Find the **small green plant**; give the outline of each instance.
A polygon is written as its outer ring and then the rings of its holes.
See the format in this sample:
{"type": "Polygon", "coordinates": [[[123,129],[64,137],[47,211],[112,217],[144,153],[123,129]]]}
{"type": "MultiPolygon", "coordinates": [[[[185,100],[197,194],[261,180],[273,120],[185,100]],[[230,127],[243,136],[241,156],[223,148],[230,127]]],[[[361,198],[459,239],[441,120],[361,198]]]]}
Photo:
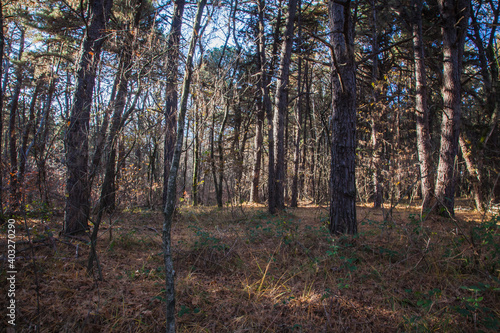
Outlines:
{"type": "Polygon", "coordinates": [[[208,248],[213,249],[218,251],[222,251],[230,247],[222,242],[220,239],[212,235],[207,231],[204,230],[200,227],[196,225],[191,225],[190,228],[195,231],[195,235],[199,238],[197,238],[193,245],[193,249],[197,251],[208,248]]]}
{"type": "Polygon", "coordinates": [[[184,306],[186,305],[181,305],[181,308],[178,313],[178,317],[182,317],[183,315],[196,314],[200,312],[200,309],[196,307],[197,308],[192,309],[188,307],[184,306]]]}
{"type": "Polygon", "coordinates": [[[465,317],[473,321],[474,325],[477,331],[478,326],[486,328],[486,329],[498,331],[500,328],[500,320],[498,316],[495,312],[495,310],[483,305],[481,301],[485,300],[483,295],[487,292],[493,292],[500,291],[500,288],[495,288],[483,283],[478,283],[477,285],[471,286],[461,286],[460,288],[472,293],[470,296],[460,298],[460,306],[455,307],[456,312],[465,317]]]}

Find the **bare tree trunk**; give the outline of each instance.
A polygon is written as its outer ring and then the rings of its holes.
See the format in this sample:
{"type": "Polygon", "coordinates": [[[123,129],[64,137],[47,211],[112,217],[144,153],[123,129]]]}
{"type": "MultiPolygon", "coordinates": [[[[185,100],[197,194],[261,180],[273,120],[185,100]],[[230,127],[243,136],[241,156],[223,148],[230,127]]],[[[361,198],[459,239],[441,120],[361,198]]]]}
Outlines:
{"type": "Polygon", "coordinates": [[[88,219],[90,208],[90,189],[88,185],[88,140],[90,113],[95,82],[96,70],[105,36],[106,26],[110,16],[113,0],[94,0],[90,5],[89,10],[90,22],[86,31],[79,57],[77,72],[77,81],[70,113],[69,124],[66,135],[66,160],[68,170],[66,188],[67,195],[66,202],[64,227],[63,234],[74,234],[81,233],[88,229],[88,219]]]}
{"type": "MultiPolygon", "coordinates": [[[[3,138],[3,113],[4,93],[4,89],[0,85],[0,213],[3,213],[3,159],[1,151],[2,144],[3,138]]],[[[3,75],[2,70],[3,72],[3,61],[4,57],[5,41],[3,27],[3,5],[0,0],[0,80],[3,75]]]]}
{"type": "Polygon", "coordinates": [[[195,109],[194,122],[194,127],[193,132],[194,136],[193,163],[192,189],[192,206],[198,206],[199,202],[198,201],[199,196],[198,189],[199,177],[200,159],[199,152],[200,148],[199,127],[199,113],[195,109]]]}
{"type": "Polygon", "coordinates": [[[455,161],[458,150],[458,143],[460,128],[461,106],[461,84],[460,80],[462,68],[462,62],[465,39],[468,23],[470,2],[463,0],[458,1],[446,0],[439,0],[439,6],[442,17],[443,57],[443,83],[442,92],[444,105],[441,129],[441,143],[435,194],[440,203],[443,207],[445,215],[454,215],[455,177],[454,173],[455,161]]]}
{"type": "Polygon", "coordinates": [[[25,126],[23,130],[23,134],[19,154],[19,163],[18,182],[19,186],[23,187],[24,180],[26,169],[26,165],[28,157],[28,151],[27,151],[30,132],[34,132],[35,126],[35,110],[38,99],[38,95],[40,94],[41,86],[41,80],[37,80],[30,104],[29,111],[28,121],[25,126]]]}
{"type": "Polygon", "coordinates": [[[23,73],[22,58],[24,50],[25,36],[25,31],[21,29],[20,43],[18,56],[17,59],[19,61],[16,71],[16,79],[17,81],[15,86],[10,108],[9,131],[9,140],[10,164],[10,210],[14,212],[19,208],[20,202],[18,183],[18,165],[17,154],[16,121],[18,111],[19,99],[23,83],[23,73]]]}
{"type": "Polygon", "coordinates": [[[284,197],[285,171],[285,160],[286,156],[284,135],[285,127],[285,120],[287,108],[288,83],[289,79],[289,71],[291,59],[291,55],[293,40],[294,20],[297,7],[297,0],[289,0],[288,13],[284,36],[285,40],[283,41],[281,53],[281,60],[276,89],[273,123],[274,148],[276,155],[276,159],[274,164],[275,190],[275,205],[278,210],[283,210],[285,206],[284,197]]]}
{"type": "Polygon", "coordinates": [[[383,196],[383,190],[381,176],[381,150],[382,148],[379,137],[380,135],[379,126],[381,119],[381,111],[379,103],[380,99],[379,74],[379,68],[378,64],[379,56],[378,33],[377,28],[377,13],[375,1],[371,0],[372,14],[372,20],[371,24],[372,34],[372,51],[373,55],[372,60],[372,89],[373,106],[371,112],[371,133],[372,155],[372,167],[373,173],[372,177],[373,185],[373,200],[374,208],[379,208],[382,206],[383,196]]]}
{"type": "Polygon", "coordinates": [[[424,212],[430,209],[430,204],[433,197],[434,190],[433,175],[434,172],[431,157],[431,148],[430,133],[429,112],[427,104],[427,85],[424,56],[423,36],[422,27],[422,14],[423,0],[413,0],[413,15],[414,21],[412,22],[413,34],[413,47],[415,67],[416,94],[415,101],[416,112],[417,144],[421,182],[421,188],[423,200],[422,203],[422,211],[424,212]]]}
{"type": "Polygon", "coordinates": [[[180,42],[183,13],[185,5],[185,0],[175,0],[174,9],[174,15],[172,19],[171,27],[167,43],[167,47],[168,51],[166,60],[167,64],[165,113],[165,131],[164,154],[164,171],[163,194],[163,203],[165,206],[166,200],[166,194],[168,186],[168,176],[174,150],[176,135],[176,122],[177,104],[178,100],[177,91],[178,72],[180,48],[180,42]]]}
{"type": "Polygon", "coordinates": [[[206,4],[206,0],[199,0],[198,6],[188,53],[186,60],[185,71],[182,89],[180,105],[177,122],[177,136],[169,174],[165,209],[164,210],[164,218],[162,234],[164,259],[166,276],[166,333],[175,333],[175,285],[174,281],[175,275],[172,258],[171,249],[171,230],[173,214],[175,209],[176,195],[176,180],[182,151],[184,131],[185,117],[187,109],[187,104],[192,75],[193,60],[196,42],[199,36],[200,26],[204,8],[206,4]]]}
{"type": "Polygon", "coordinates": [[[265,45],[264,16],[264,0],[258,0],[258,36],[256,39],[259,58],[260,73],[259,84],[261,95],[261,100],[256,107],[258,107],[256,124],[255,145],[255,160],[252,173],[252,184],[250,198],[250,202],[260,202],[259,191],[260,176],[262,159],[263,139],[263,131],[264,119],[270,105],[267,86],[266,63],[265,45]]]}
{"type": "MultiPolygon", "coordinates": [[[[299,57],[298,64],[297,85],[298,101],[297,101],[295,117],[296,121],[296,131],[294,141],[294,154],[293,161],[294,169],[291,188],[291,200],[290,207],[298,207],[298,189],[299,175],[300,153],[301,128],[302,120],[302,104],[303,100],[302,95],[303,86],[302,79],[302,59],[303,58],[299,57]]],[[[299,46],[299,54],[302,44],[302,17],[301,8],[302,2],[299,0],[298,7],[299,14],[298,19],[298,37],[297,43],[299,46]]]]}
{"type": "Polygon", "coordinates": [[[357,234],[356,207],[355,160],[356,136],[356,85],[354,47],[354,25],[351,13],[351,0],[337,1],[329,0],[330,35],[332,48],[332,62],[334,66],[332,76],[332,84],[333,88],[332,95],[332,153],[330,181],[331,198],[330,205],[330,232],[335,235],[344,233],[357,234]]]}

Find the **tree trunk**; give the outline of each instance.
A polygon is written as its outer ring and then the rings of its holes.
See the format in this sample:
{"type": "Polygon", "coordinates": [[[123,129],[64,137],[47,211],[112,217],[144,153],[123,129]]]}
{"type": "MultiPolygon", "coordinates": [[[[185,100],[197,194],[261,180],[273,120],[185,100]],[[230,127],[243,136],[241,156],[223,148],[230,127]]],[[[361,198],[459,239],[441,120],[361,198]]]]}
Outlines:
{"type": "Polygon", "coordinates": [[[198,206],[199,202],[198,201],[199,196],[198,191],[199,176],[200,160],[200,153],[199,124],[199,113],[195,109],[194,122],[194,127],[193,132],[194,136],[193,163],[192,189],[192,206],[198,206]]]}
{"type": "Polygon", "coordinates": [[[176,180],[182,151],[185,119],[190,84],[191,84],[193,60],[195,47],[199,34],[202,14],[207,0],[199,0],[198,6],[188,53],[186,60],[185,70],[180,105],[177,122],[177,133],[175,147],[172,159],[169,175],[162,233],[164,258],[166,277],[166,333],[175,333],[175,286],[174,281],[175,273],[173,265],[171,250],[171,230],[173,214],[175,209],[176,195],[176,180]]]}
{"type": "MultiPolygon", "coordinates": [[[[0,213],[4,214],[3,213],[3,157],[1,151],[2,144],[3,138],[3,112],[4,92],[3,87],[0,86],[0,213]]],[[[4,57],[5,41],[3,27],[3,5],[0,0],[0,81],[3,75],[3,61],[4,57]]]]}
{"type": "Polygon", "coordinates": [[[372,54],[373,52],[372,63],[372,99],[373,105],[371,111],[371,134],[372,156],[372,160],[371,164],[373,172],[372,178],[373,184],[373,202],[374,208],[379,208],[382,206],[383,196],[383,190],[381,176],[381,151],[382,147],[380,143],[380,135],[379,126],[381,119],[380,97],[379,68],[378,64],[379,50],[377,24],[377,12],[374,0],[371,0],[372,14],[372,20],[371,24],[372,34],[372,54]]]}
{"type": "Polygon", "coordinates": [[[431,157],[430,124],[429,121],[429,112],[427,104],[427,84],[425,67],[422,25],[422,14],[423,0],[414,0],[413,5],[414,12],[412,25],[413,33],[413,47],[415,67],[416,97],[415,95],[416,120],[417,138],[417,147],[419,162],[422,197],[422,212],[428,211],[431,207],[430,206],[434,191],[433,178],[433,167],[431,157]]]}
{"type": "Polygon", "coordinates": [[[28,151],[27,151],[30,132],[34,131],[35,127],[35,110],[38,99],[38,95],[40,94],[41,86],[41,80],[37,80],[36,86],[31,99],[29,110],[28,122],[27,122],[23,131],[23,135],[20,148],[19,155],[19,161],[18,184],[23,188],[24,179],[25,175],[26,167],[28,156],[28,151]]]}
{"type": "Polygon", "coordinates": [[[466,163],[466,167],[469,174],[472,185],[475,204],[478,211],[483,212],[485,207],[484,206],[484,194],[482,190],[482,185],[484,178],[480,169],[476,167],[477,165],[474,160],[472,156],[472,152],[470,148],[470,141],[468,144],[465,140],[462,133],[460,133],[459,138],[459,143],[462,155],[466,163]]]}
{"type": "Polygon", "coordinates": [[[168,186],[168,176],[174,150],[176,135],[176,118],[178,97],[177,92],[178,71],[180,50],[180,42],[183,13],[185,5],[185,0],[176,0],[174,6],[174,15],[172,19],[171,27],[167,43],[168,52],[166,61],[167,65],[166,84],[165,119],[164,163],[163,199],[164,206],[166,202],[166,194],[168,186]]]}
{"type": "Polygon", "coordinates": [[[294,20],[297,7],[297,0],[289,0],[288,13],[284,36],[285,40],[283,41],[281,53],[281,60],[276,89],[273,123],[274,148],[276,155],[276,159],[274,164],[275,190],[275,205],[278,210],[283,210],[285,206],[284,197],[285,169],[285,158],[286,158],[284,133],[285,129],[285,120],[287,109],[287,102],[289,74],[293,41],[294,20]]]}
{"type": "Polygon", "coordinates": [[[329,16],[332,51],[332,62],[334,66],[332,76],[332,132],[330,188],[331,192],[330,209],[330,232],[335,235],[344,233],[357,234],[356,207],[355,158],[356,140],[356,85],[354,47],[354,25],[351,13],[351,1],[337,1],[329,0],[329,16]]]}
{"type": "Polygon", "coordinates": [[[24,50],[25,36],[25,31],[21,29],[21,33],[19,51],[17,59],[19,61],[16,71],[16,85],[15,85],[10,108],[9,131],[9,140],[10,164],[10,209],[13,213],[19,208],[20,200],[18,186],[18,165],[17,154],[16,121],[20,95],[23,83],[23,73],[22,58],[24,50]]]}
{"type": "MultiPolygon", "coordinates": [[[[302,57],[299,57],[298,63],[297,84],[297,91],[298,97],[295,116],[296,122],[296,129],[294,141],[294,149],[293,164],[294,170],[292,178],[291,193],[291,200],[290,207],[298,207],[298,189],[299,175],[300,153],[301,128],[302,120],[302,104],[303,100],[302,95],[303,86],[302,79],[302,57]]],[[[299,16],[298,17],[298,34],[297,43],[299,46],[299,53],[301,53],[302,41],[302,25],[301,0],[299,0],[298,7],[299,16]]]]}
{"type": "Polygon", "coordinates": [[[77,72],[77,79],[66,137],[66,161],[68,170],[66,188],[67,197],[66,202],[64,227],[63,234],[75,234],[85,232],[88,228],[88,224],[90,192],[88,185],[88,140],[90,113],[95,82],[97,64],[99,63],[101,49],[105,39],[105,29],[110,15],[113,2],[112,0],[94,0],[90,6],[90,22],[86,31],[79,57],[77,72]]]}
{"type": "Polygon", "coordinates": [[[444,107],[441,128],[441,144],[435,193],[442,211],[446,215],[454,215],[455,177],[454,172],[455,164],[455,160],[458,150],[458,143],[460,127],[461,107],[461,82],[462,62],[465,38],[468,23],[469,9],[469,2],[465,0],[456,1],[448,0],[440,0],[439,5],[442,18],[443,56],[443,82],[442,91],[444,107]]]}
{"type": "MultiPolygon", "coordinates": [[[[264,0],[258,0],[258,36],[256,39],[259,58],[260,74],[259,83],[259,87],[261,95],[261,99],[257,105],[258,108],[256,124],[255,145],[255,160],[252,173],[252,184],[250,198],[250,202],[260,202],[259,191],[260,176],[262,159],[263,139],[263,129],[265,114],[271,112],[267,110],[271,107],[268,92],[267,83],[268,81],[266,73],[265,35],[264,16],[264,9],[265,5],[264,0]]],[[[272,129],[268,131],[272,133],[272,129]]],[[[268,165],[272,165],[270,161],[268,165]]]]}

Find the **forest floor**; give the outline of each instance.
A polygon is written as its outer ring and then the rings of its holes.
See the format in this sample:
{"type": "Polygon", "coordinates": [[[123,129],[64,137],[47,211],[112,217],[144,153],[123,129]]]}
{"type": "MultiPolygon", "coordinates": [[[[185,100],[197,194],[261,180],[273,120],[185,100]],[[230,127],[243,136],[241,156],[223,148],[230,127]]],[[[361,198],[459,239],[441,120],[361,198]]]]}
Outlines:
{"type": "MultiPolygon", "coordinates": [[[[422,222],[417,206],[401,206],[388,215],[388,211],[358,206],[358,236],[330,237],[327,226],[328,212],[326,207],[304,205],[271,217],[263,206],[244,205],[220,210],[213,207],[180,207],[172,230],[174,263],[176,269],[177,325],[179,332],[450,332],[497,331],[500,327],[500,220],[498,216],[482,216],[470,210],[458,210],[455,220],[432,216],[422,222]]],[[[165,319],[164,278],[161,238],[162,213],[154,211],[138,209],[108,217],[101,229],[98,244],[98,252],[104,278],[102,282],[86,273],[89,243],[59,236],[63,217],[27,218],[34,246],[28,243],[24,218],[16,221],[16,282],[17,332],[33,332],[38,324],[41,332],[163,332],[165,319]]],[[[3,258],[0,274],[2,289],[6,289],[6,236],[0,242],[3,258]]],[[[2,314],[1,331],[6,331],[6,316],[2,314]]],[[[6,311],[6,299],[1,297],[0,308],[6,311]]],[[[7,227],[3,225],[0,233],[7,235],[7,227]]]]}

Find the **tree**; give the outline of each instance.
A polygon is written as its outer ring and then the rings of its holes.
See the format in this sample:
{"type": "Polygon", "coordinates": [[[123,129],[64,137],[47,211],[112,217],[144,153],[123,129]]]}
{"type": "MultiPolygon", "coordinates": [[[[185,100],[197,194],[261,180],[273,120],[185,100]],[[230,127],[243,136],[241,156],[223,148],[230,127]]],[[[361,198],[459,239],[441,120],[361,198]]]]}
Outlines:
{"type": "Polygon", "coordinates": [[[88,15],[89,20],[78,59],[77,78],[66,136],[66,161],[68,170],[66,188],[67,193],[63,233],[68,234],[75,234],[83,232],[88,229],[88,220],[90,209],[90,189],[87,183],[88,177],[88,140],[90,112],[97,68],[99,62],[101,51],[106,35],[105,28],[110,16],[113,0],[95,0],[90,2],[88,15]]]}
{"type": "Polygon", "coordinates": [[[446,214],[454,215],[455,180],[454,169],[456,155],[457,157],[460,127],[461,105],[461,77],[464,46],[469,17],[469,9],[470,2],[465,0],[456,1],[446,0],[440,0],[439,3],[442,25],[443,51],[443,83],[442,87],[443,103],[443,113],[441,127],[441,143],[435,191],[435,195],[439,202],[439,206],[446,210],[446,214]]]}
{"type": "Polygon", "coordinates": [[[164,218],[162,234],[164,258],[166,277],[166,333],[175,333],[175,285],[174,281],[175,273],[173,266],[171,247],[171,229],[173,214],[175,209],[176,193],[176,180],[178,172],[182,150],[184,134],[184,126],[192,74],[193,60],[195,48],[199,35],[203,10],[206,4],[206,0],[199,0],[198,6],[186,61],[179,111],[177,119],[177,130],[175,148],[172,159],[169,175],[166,202],[164,210],[164,218]]]}
{"type": "Polygon", "coordinates": [[[431,156],[429,113],[427,102],[427,96],[428,92],[427,85],[425,65],[423,37],[422,24],[422,14],[423,0],[413,0],[412,6],[413,14],[412,30],[413,34],[413,48],[415,67],[415,73],[416,93],[415,100],[417,135],[417,145],[421,182],[421,188],[423,200],[422,203],[422,212],[429,209],[434,190],[433,181],[433,168],[431,156]]]}
{"type": "Polygon", "coordinates": [[[20,205],[20,201],[18,185],[18,167],[17,150],[16,121],[18,113],[19,100],[23,83],[23,63],[22,59],[25,45],[25,31],[23,26],[20,30],[20,34],[19,49],[17,57],[16,82],[10,105],[9,132],[9,141],[10,163],[10,210],[14,212],[20,205]]]}
{"type": "Polygon", "coordinates": [[[180,43],[182,23],[182,19],[185,5],[185,0],[176,0],[173,9],[174,15],[172,19],[171,27],[167,43],[167,48],[168,52],[166,61],[167,65],[166,82],[165,119],[165,131],[164,154],[164,172],[163,195],[163,206],[166,202],[166,196],[168,185],[168,175],[169,171],[175,144],[176,130],[176,126],[175,122],[176,118],[178,97],[177,92],[178,68],[180,43]]]}
{"type": "Polygon", "coordinates": [[[355,204],[356,200],[355,166],[356,148],[356,86],[354,48],[354,24],[351,9],[351,0],[337,1],[329,0],[330,41],[332,50],[332,60],[333,66],[331,79],[332,83],[332,123],[330,189],[331,193],[330,204],[330,232],[335,235],[344,233],[353,234],[357,233],[356,208],[355,204]]]}
{"type": "Polygon", "coordinates": [[[288,91],[289,73],[293,40],[293,35],[295,15],[297,7],[297,0],[289,0],[288,12],[284,36],[285,40],[283,41],[281,53],[281,59],[276,88],[273,124],[274,150],[276,154],[276,158],[274,162],[274,184],[271,185],[275,187],[274,194],[274,201],[275,207],[279,210],[283,210],[285,205],[284,200],[285,168],[285,141],[284,137],[285,131],[285,115],[287,110],[288,100],[288,91]]]}

